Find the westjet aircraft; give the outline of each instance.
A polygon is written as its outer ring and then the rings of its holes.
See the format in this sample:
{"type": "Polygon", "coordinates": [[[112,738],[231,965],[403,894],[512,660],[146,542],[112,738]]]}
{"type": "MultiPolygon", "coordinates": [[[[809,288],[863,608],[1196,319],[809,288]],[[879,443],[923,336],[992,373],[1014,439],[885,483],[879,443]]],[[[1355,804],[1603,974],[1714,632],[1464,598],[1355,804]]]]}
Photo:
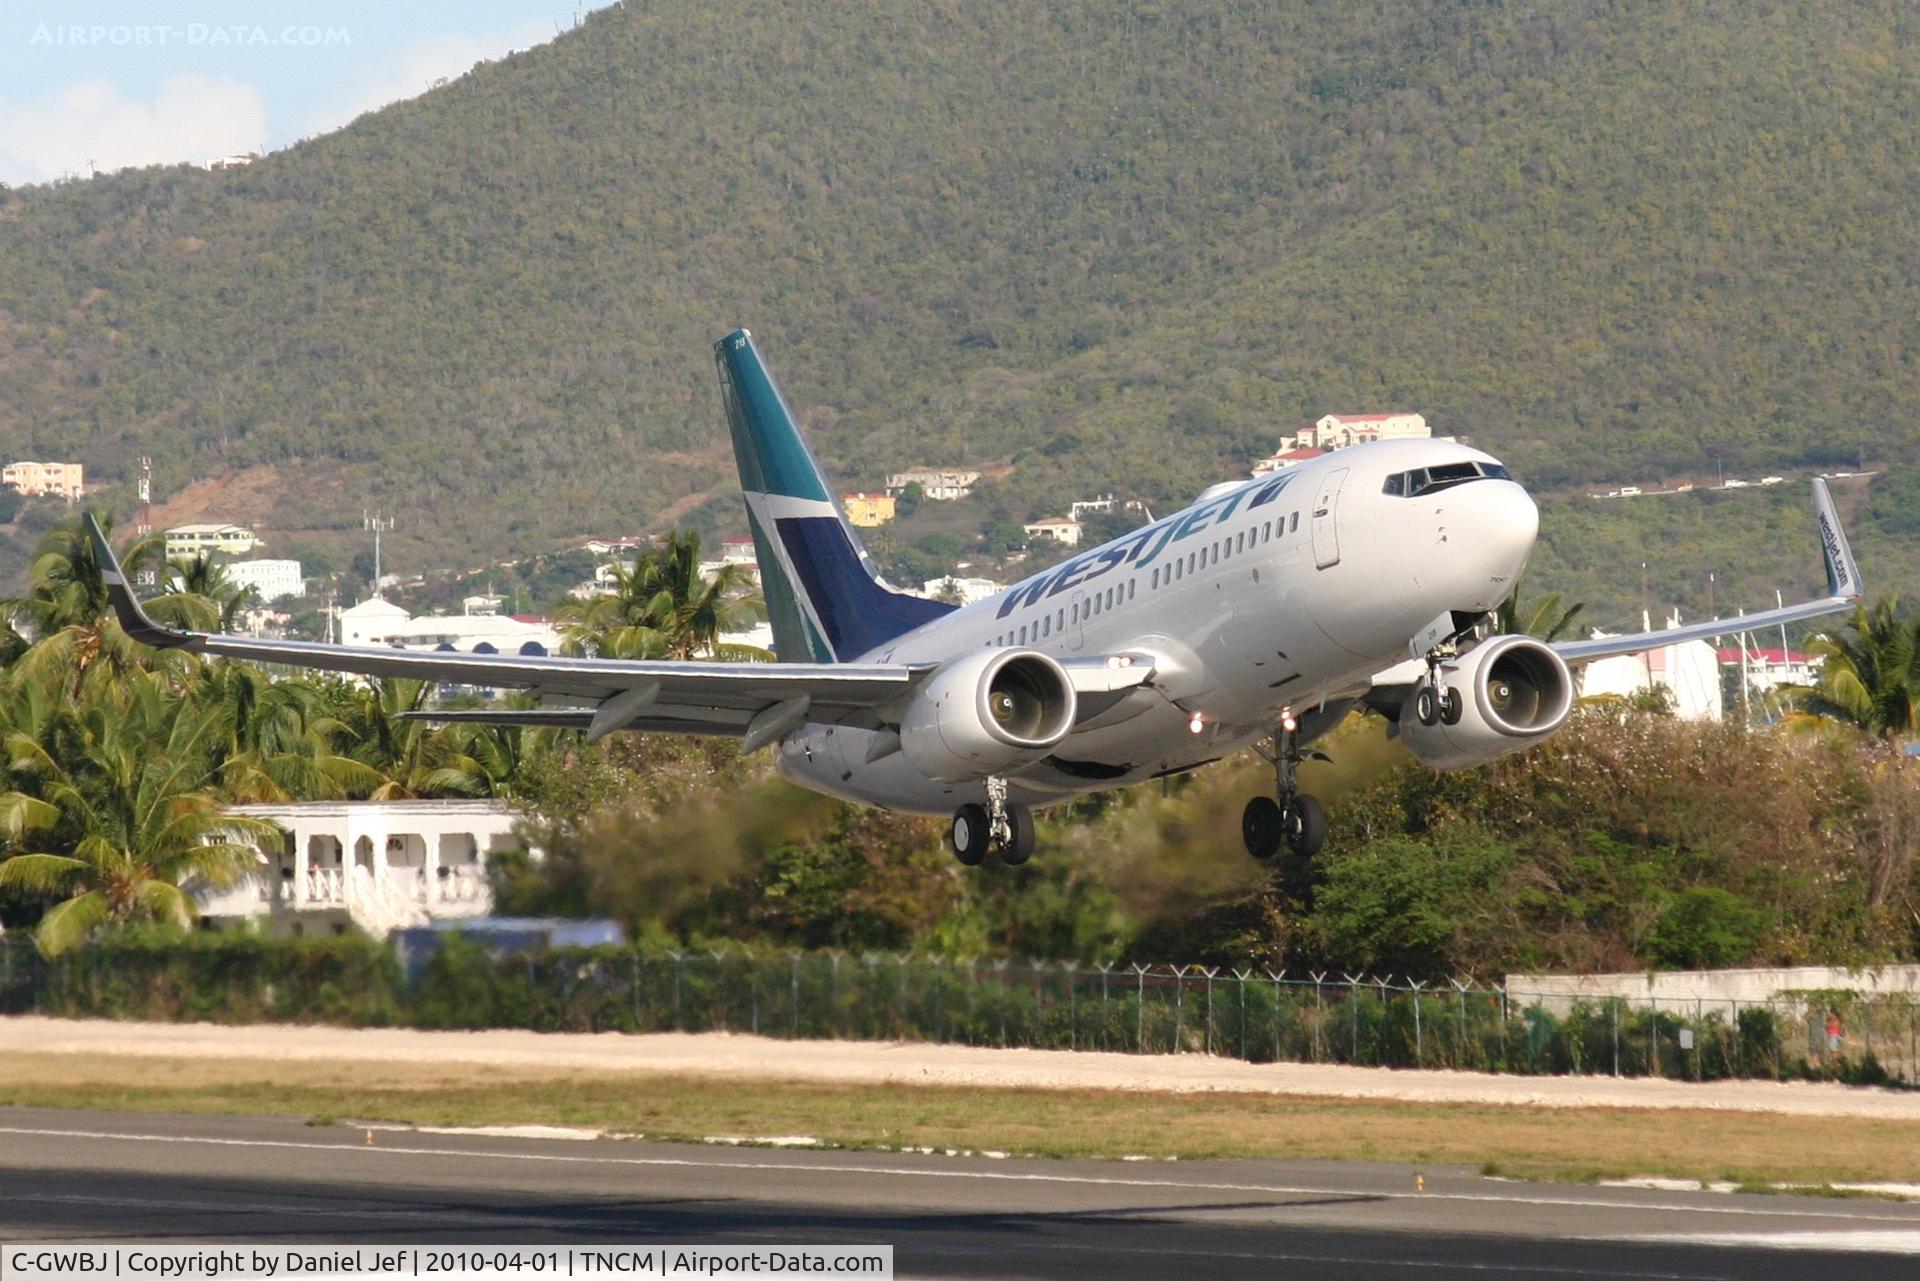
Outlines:
{"type": "Polygon", "coordinates": [[[115,609],[127,633],[146,644],[278,664],[529,691],[539,708],[433,712],[432,719],[582,728],[591,741],[616,730],[736,736],[745,752],[774,747],[778,772],[796,784],[851,801],[916,813],[951,814],[952,849],[963,864],[1026,862],[1034,847],[1033,808],[1190,770],[1252,746],[1274,766],[1274,790],[1247,803],[1242,834],[1252,856],[1312,858],[1327,839],[1323,807],[1294,782],[1309,745],[1361,705],[1380,713],[1418,759],[1436,769],[1471,768],[1540,742],[1564,726],[1575,699],[1569,663],[1836,613],[1861,597],[1859,575],[1824,481],[1814,480],[1814,511],[1826,563],[1827,595],[1805,603],[1663,631],[1549,644],[1525,635],[1488,634],[1488,620],[1520,577],[1538,533],[1536,504],[1495,458],[1438,439],[1382,442],[1343,450],[1259,479],[1214,485],[1187,509],[1027,578],[995,597],[962,608],[902,594],[882,582],[745,329],[714,348],[779,663],[643,661],[359,648],[183,632],[159,625],[142,609],[92,516],[87,521],[115,609]]]}

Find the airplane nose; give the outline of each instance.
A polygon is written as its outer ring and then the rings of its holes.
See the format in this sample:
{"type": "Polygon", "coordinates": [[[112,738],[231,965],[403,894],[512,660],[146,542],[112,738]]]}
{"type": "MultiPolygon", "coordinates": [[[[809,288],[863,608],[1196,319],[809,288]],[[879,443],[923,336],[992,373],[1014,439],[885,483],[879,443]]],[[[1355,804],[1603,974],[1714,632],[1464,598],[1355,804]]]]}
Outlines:
{"type": "Polygon", "coordinates": [[[1536,503],[1521,485],[1508,480],[1490,480],[1469,487],[1473,500],[1470,514],[1466,514],[1456,535],[1473,573],[1476,599],[1468,604],[1473,608],[1493,609],[1510,593],[1533,549],[1540,520],[1536,503]]]}

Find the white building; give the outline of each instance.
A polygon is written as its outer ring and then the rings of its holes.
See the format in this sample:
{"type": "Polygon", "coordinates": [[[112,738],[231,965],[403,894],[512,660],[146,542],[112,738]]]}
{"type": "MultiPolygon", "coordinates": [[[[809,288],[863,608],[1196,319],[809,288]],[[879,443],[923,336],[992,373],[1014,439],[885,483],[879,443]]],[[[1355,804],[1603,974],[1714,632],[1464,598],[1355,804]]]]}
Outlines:
{"type": "Polygon", "coordinates": [[[340,611],[337,616],[340,643],[347,646],[388,645],[395,630],[411,620],[407,611],[377,595],[340,611]]]}
{"type": "Polygon", "coordinates": [[[404,609],[377,596],[340,611],[338,616],[341,644],[397,647],[425,651],[450,649],[462,652],[497,653],[550,653],[557,650],[561,639],[546,619],[495,614],[428,615],[414,618],[404,609]]]}
{"type": "MultiPolygon", "coordinates": [[[[1719,721],[1725,712],[1717,650],[1706,641],[1692,641],[1637,653],[1598,659],[1575,671],[1580,697],[1612,696],[1629,697],[1657,689],[1665,692],[1671,700],[1675,715],[1684,719],[1719,721]]],[[[1669,628],[1680,626],[1677,613],[1668,619],[1669,628]]]]}
{"type": "Polygon", "coordinates": [[[1277,456],[1293,449],[1335,450],[1380,440],[1431,438],[1432,432],[1423,415],[1416,413],[1395,412],[1370,414],[1329,414],[1316,421],[1313,426],[1296,434],[1281,437],[1277,456]]]}
{"type": "Polygon", "coordinates": [[[260,559],[234,562],[221,566],[229,581],[240,587],[254,589],[263,603],[270,602],[286,597],[296,597],[305,594],[305,584],[300,561],[286,559],[260,559]]]}
{"type": "Polygon", "coordinates": [[[1004,589],[1002,585],[989,579],[976,577],[962,577],[958,575],[926,580],[921,586],[921,595],[931,599],[957,600],[960,605],[970,605],[998,594],[1004,589]]]}
{"type": "Polygon", "coordinates": [[[445,919],[488,916],[493,906],[487,868],[493,855],[522,847],[514,832],[518,812],[492,800],[339,801],[235,806],[229,812],[273,821],[288,833],[279,843],[261,842],[256,868],[226,890],[195,889],[200,915],[214,925],[251,923],[269,934],[342,933],[351,925],[381,938],[394,929],[445,919]]]}
{"type": "Polygon", "coordinates": [[[1744,650],[1736,647],[1719,649],[1718,658],[1724,668],[1743,669],[1750,689],[1759,694],[1772,694],[1784,687],[1802,687],[1816,685],[1820,677],[1824,661],[1822,657],[1783,648],[1752,647],[1744,650]]]}
{"type": "Polygon", "coordinates": [[[260,542],[251,528],[234,524],[198,523],[169,528],[164,534],[164,548],[167,559],[190,558],[200,554],[217,552],[229,557],[237,557],[253,550],[260,542]]]}
{"type": "Polygon", "coordinates": [[[1076,546],[1082,538],[1083,526],[1076,520],[1065,518],[1045,518],[1024,525],[1023,529],[1029,535],[1035,538],[1051,540],[1067,546],[1076,546]]]}
{"type": "Polygon", "coordinates": [[[911,469],[887,475],[885,489],[896,496],[912,484],[918,484],[925,499],[933,501],[952,501],[965,498],[971,493],[971,488],[981,477],[979,470],[959,469],[911,469]]]}

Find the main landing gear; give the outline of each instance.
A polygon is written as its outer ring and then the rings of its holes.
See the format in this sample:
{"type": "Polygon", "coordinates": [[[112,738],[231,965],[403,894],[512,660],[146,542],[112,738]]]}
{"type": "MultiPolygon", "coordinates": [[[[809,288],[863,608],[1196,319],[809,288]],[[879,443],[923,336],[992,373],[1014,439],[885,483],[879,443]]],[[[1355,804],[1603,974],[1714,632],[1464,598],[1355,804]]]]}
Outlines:
{"type": "Polygon", "coordinates": [[[1026,806],[1008,802],[1005,779],[991,777],[986,780],[988,804],[969,803],[959,807],[952,820],[950,836],[955,856],[962,865],[973,867],[984,862],[989,852],[997,850],[1003,864],[1014,866],[1026,863],[1035,849],[1035,830],[1031,810],[1026,806]]]}
{"type": "Polygon", "coordinates": [[[1256,859],[1269,860],[1285,849],[1293,858],[1304,860],[1313,858],[1324,847],[1328,833],[1324,807],[1317,799],[1298,790],[1296,774],[1298,764],[1305,758],[1326,759],[1322,753],[1301,753],[1296,740],[1296,724],[1290,713],[1283,718],[1281,730],[1273,736],[1271,748],[1259,744],[1255,748],[1275,766],[1275,795],[1254,797],[1243,812],[1243,839],[1249,853],[1256,859]]]}

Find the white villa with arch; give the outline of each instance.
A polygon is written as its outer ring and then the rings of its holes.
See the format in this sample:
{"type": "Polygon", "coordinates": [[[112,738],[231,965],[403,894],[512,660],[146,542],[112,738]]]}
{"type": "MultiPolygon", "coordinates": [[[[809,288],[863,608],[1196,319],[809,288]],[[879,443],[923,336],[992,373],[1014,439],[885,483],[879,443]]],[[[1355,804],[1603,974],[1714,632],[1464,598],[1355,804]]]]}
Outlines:
{"type": "Polygon", "coordinates": [[[274,821],[289,833],[278,848],[260,848],[259,865],[228,890],[196,892],[202,921],[212,927],[250,923],[270,935],[342,933],[352,926],[380,938],[395,929],[446,920],[489,916],[494,908],[487,868],[494,855],[523,847],[513,831],[520,813],[494,800],[331,801],[233,806],[230,812],[274,821]]]}

